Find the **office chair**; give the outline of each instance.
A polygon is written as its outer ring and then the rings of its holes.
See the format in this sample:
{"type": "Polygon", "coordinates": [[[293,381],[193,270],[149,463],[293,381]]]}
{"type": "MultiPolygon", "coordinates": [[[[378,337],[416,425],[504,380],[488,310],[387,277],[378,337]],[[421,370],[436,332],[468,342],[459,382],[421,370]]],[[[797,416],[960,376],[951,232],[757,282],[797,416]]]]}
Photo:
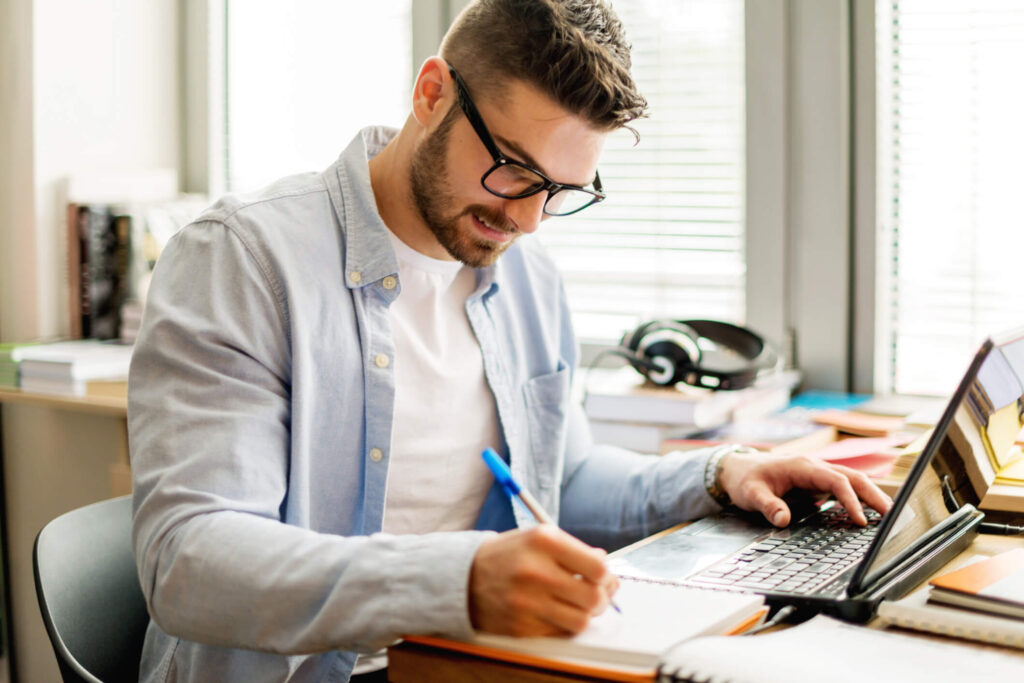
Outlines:
{"type": "Polygon", "coordinates": [[[33,558],[36,591],[43,619],[65,682],[113,683],[138,680],[139,664],[149,617],[137,576],[131,543],[131,496],[125,496],[75,509],[49,522],[36,536],[33,558]]]}

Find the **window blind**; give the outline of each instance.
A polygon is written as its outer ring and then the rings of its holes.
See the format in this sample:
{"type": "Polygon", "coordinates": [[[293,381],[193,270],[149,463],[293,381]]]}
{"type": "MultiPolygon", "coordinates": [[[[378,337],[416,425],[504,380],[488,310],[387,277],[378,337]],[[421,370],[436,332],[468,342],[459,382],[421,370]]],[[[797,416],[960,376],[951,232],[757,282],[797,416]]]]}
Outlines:
{"type": "Polygon", "coordinates": [[[648,118],[633,123],[641,138],[638,145],[629,131],[617,131],[608,140],[598,168],[609,199],[573,217],[549,219],[538,233],[563,273],[577,333],[582,342],[615,342],[624,331],[647,319],[709,317],[741,322],[745,316],[745,256],[744,252],[745,172],[744,3],[740,0],[616,0],[612,5],[625,26],[632,48],[633,76],[650,104],[648,118]]]}
{"type": "Polygon", "coordinates": [[[950,394],[980,341],[987,335],[1024,324],[1024,224],[1020,198],[1024,180],[1024,88],[1020,87],[1024,53],[1024,0],[975,0],[969,3],[945,0],[880,0],[876,5],[877,28],[878,214],[883,246],[879,268],[883,281],[881,352],[892,388],[899,393],[950,394]]]}
{"type": "Polygon", "coordinates": [[[372,3],[339,2],[335,0],[241,0],[228,2],[226,28],[227,189],[247,192],[290,173],[321,170],[333,162],[359,129],[368,125],[402,126],[406,118],[411,87],[411,0],[377,0],[372,3]]]}

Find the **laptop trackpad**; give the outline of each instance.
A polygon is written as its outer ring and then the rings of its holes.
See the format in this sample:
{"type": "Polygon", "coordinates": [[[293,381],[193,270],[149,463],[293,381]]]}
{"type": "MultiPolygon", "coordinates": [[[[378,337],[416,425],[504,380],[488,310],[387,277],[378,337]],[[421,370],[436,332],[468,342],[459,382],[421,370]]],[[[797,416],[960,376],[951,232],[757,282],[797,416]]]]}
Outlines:
{"type": "Polygon", "coordinates": [[[753,524],[738,516],[722,515],[703,519],[679,530],[661,537],[622,556],[610,558],[608,567],[614,572],[624,576],[668,580],[681,580],[734,552],[770,532],[770,527],[753,524]]]}

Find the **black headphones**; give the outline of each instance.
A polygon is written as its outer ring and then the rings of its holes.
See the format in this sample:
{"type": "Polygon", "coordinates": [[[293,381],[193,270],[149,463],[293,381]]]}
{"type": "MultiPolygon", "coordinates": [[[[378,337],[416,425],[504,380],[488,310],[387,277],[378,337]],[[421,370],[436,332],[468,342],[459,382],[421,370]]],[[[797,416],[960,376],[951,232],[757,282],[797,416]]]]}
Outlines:
{"type": "Polygon", "coordinates": [[[762,375],[774,372],[781,368],[781,358],[773,348],[758,334],[747,328],[729,323],[711,320],[653,320],[624,335],[618,348],[609,352],[626,358],[635,369],[657,385],[671,386],[679,382],[715,390],[736,390],[750,386],[762,375]]]}

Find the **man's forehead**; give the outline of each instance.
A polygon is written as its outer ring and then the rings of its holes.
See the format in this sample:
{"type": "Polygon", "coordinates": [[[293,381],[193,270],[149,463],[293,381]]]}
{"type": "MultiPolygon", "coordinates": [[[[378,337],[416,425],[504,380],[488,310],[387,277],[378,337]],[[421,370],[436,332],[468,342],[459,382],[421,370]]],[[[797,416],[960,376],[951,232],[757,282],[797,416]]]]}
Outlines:
{"type": "Polygon", "coordinates": [[[582,162],[590,162],[596,169],[597,157],[609,132],[600,130],[588,121],[564,108],[537,87],[520,80],[511,80],[489,89],[496,92],[485,94],[478,106],[494,139],[505,152],[516,159],[536,168],[557,181],[586,185],[593,181],[593,169],[589,170],[589,178],[558,178],[559,170],[550,167],[563,160],[565,150],[570,150],[570,156],[582,162]],[[549,158],[554,150],[561,150],[556,158],[549,158]]]}

